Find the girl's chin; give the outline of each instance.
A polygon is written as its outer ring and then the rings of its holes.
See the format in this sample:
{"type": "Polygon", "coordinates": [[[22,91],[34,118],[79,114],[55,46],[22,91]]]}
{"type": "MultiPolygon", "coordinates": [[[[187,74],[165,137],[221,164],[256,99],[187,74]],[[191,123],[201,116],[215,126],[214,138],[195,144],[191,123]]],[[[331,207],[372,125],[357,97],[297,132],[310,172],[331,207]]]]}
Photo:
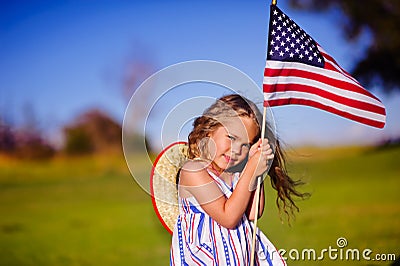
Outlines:
{"type": "Polygon", "coordinates": [[[224,155],[223,157],[226,165],[230,166],[229,167],[234,165],[236,162],[236,160],[233,160],[229,157],[224,155]]]}
{"type": "Polygon", "coordinates": [[[235,166],[236,164],[233,162],[224,162],[223,164],[219,164],[218,167],[222,170],[224,171],[235,166]]]}
{"type": "Polygon", "coordinates": [[[228,163],[224,162],[215,162],[215,164],[219,169],[220,171],[224,171],[230,167],[230,165],[228,163]]]}
{"type": "Polygon", "coordinates": [[[219,161],[215,161],[216,165],[223,171],[224,171],[228,169],[237,165],[237,161],[231,160],[228,157],[224,156],[219,161]]]}

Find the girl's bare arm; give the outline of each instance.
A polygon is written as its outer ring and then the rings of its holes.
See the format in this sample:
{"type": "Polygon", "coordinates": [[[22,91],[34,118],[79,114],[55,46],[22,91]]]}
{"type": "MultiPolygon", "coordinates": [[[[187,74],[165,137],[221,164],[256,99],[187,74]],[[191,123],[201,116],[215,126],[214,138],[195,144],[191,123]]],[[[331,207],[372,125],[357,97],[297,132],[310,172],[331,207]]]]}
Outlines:
{"type": "Polygon", "coordinates": [[[229,199],[224,196],[212,178],[204,167],[204,163],[197,161],[193,161],[186,164],[182,169],[180,177],[180,189],[184,190],[194,196],[206,213],[223,226],[227,228],[235,228],[245,212],[248,208],[250,199],[254,192],[248,188],[254,185],[254,177],[263,173],[266,169],[266,161],[272,158],[272,151],[266,141],[263,147],[259,148],[261,140],[252,146],[250,153],[249,159],[242,173],[237,185],[229,199]]]}

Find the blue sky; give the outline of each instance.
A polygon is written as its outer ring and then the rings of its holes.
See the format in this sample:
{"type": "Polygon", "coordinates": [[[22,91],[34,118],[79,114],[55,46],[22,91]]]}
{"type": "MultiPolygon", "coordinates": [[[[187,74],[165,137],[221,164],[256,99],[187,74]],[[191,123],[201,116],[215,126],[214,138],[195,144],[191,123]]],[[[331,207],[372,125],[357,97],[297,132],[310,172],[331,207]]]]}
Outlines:
{"type": "MultiPolygon", "coordinates": [[[[39,122],[38,126],[49,133],[52,137],[56,136],[60,126],[71,121],[75,116],[88,108],[102,108],[122,123],[127,100],[123,93],[124,74],[131,62],[146,62],[149,66],[149,74],[173,64],[189,60],[205,59],[218,61],[229,64],[243,71],[261,86],[264,65],[270,1],[251,1],[55,1],[18,1],[2,2],[0,10],[0,114],[16,122],[22,121],[24,106],[31,106],[39,122]]],[[[277,107],[273,110],[279,135],[288,145],[308,144],[325,145],[370,143],[400,134],[400,94],[385,95],[377,89],[372,92],[380,98],[387,108],[387,123],[385,129],[381,130],[359,124],[316,109],[292,106],[277,107]]],[[[357,43],[350,44],[344,41],[339,30],[340,14],[337,10],[327,14],[315,14],[296,11],[289,8],[286,1],[278,1],[278,6],[300,25],[346,69],[350,71],[369,43],[368,33],[357,43]]]]}

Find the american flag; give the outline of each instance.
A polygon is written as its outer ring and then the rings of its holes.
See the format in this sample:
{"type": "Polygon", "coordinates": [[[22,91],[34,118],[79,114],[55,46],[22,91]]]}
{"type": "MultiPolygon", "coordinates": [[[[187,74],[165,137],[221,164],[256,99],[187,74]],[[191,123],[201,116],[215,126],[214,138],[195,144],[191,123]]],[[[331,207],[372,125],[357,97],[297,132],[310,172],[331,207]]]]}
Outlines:
{"type": "Polygon", "coordinates": [[[301,28],[275,5],[271,5],[270,16],[267,57],[263,83],[264,101],[265,106],[276,106],[292,104],[306,105],[321,109],[358,122],[378,128],[384,128],[386,116],[385,108],[379,99],[363,88],[359,82],[337,64],[335,60],[328,54],[301,28]]]}

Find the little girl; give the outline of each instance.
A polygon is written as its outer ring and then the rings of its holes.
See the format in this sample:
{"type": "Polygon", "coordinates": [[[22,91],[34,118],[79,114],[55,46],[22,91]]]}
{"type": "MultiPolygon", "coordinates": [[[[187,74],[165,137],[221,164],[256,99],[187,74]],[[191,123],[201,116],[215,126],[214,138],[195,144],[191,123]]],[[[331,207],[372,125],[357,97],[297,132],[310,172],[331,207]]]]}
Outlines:
{"type": "MultiPolygon", "coordinates": [[[[249,221],[254,219],[255,213],[254,195],[256,184],[256,177],[261,176],[268,168],[268,163],[272,163],[269,174],[273,188],[278,192],[277,204],[279,208],[283,202],[283,211],[288,214],[298,209],[291,196],[303,197],[305,195],[296,191],[295,187],[299,183],[292,180],[286,173],[281,151],[278,142],[274,155],[267,139],[260,141],[260,113],[254,103],[237,94],[225,96],[219,99],[194,121],[193,130],[189,135],[189,160],[183,166],[177,181],[179,200],[179,215],[173,233],[170,257],[170,265],[250,265],[253,223],[249,221]],[[241,172],[236,172],[239,167],[241,172]]],[[[255,251],[255,265],[286,265],[277,250],[262,232],[258,229],[255,251]]],[[[264,206],[264,193],[261,188],[259,212],[261,216],[264,206]]]]}

